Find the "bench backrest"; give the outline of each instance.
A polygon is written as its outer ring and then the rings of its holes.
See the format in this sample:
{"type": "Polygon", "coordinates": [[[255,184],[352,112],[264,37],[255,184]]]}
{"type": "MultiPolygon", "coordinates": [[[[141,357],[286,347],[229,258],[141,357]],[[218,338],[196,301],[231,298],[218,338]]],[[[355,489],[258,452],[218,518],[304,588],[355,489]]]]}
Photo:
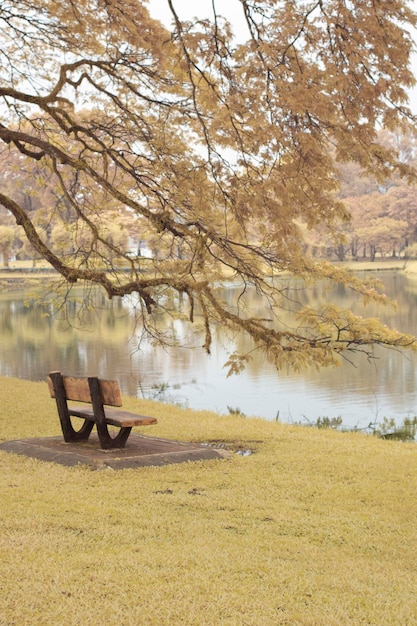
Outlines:
{"type": "MultiPolygon", "coordinates": [[[[76,377],[63,375],[62,380],[67,400],[91,403],[92,401],[88,379],[87,377],[76,377]]],[[[101,396],[101,400],[104,405],[118,407],[122,407],[122,399],[119,385],[117,381],[104,380],[98,379],[101,396]]],[[[48,375],[47,380],[51,397],[55,399],[55,393],[51,377],[48,375]]]]}

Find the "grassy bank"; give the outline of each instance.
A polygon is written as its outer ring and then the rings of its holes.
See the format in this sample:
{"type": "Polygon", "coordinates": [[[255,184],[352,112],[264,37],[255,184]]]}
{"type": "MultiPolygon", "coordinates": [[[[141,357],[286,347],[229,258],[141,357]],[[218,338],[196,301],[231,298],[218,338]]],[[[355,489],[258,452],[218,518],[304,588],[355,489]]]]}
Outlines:
{"type": "MultiPolygon", "coordinates": [[[[255,451],[248,457],[233,455],[232,459],[118,471],[92,471],[84,467],[69,468],[1,452],[0,625],[133,625],[275,626],[279,624],[319,626],[372,624],[376,626],[417,624],[417,598],[415,592],[417,493],[417,445],[382,441],[365,435],[318,430],[188,410],[127,398],[126,407],[157,416],[160,422],[145,433],[191,441],[217,441],[255,451]]],[[[0,378],[0,440],[60,434],[54,403],[48,396],[45,384],[0,378]]]]}

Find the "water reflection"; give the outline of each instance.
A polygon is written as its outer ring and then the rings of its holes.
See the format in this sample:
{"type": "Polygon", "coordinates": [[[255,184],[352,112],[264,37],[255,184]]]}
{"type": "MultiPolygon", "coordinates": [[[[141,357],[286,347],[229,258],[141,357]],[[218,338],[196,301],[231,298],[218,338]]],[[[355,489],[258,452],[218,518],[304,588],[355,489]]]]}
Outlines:
{"type": "MultiPolygon", "coordinates": [[[[250,343],[242,336],[229,339],[221,326],[214,333],[212,355],[207,357],[200,348],[201,339],[191,334],[185,322],[167,319],[163,322],[181,338],[194,345],[192,349],[154,347],[150,341],[142,341],[138,350],[140,329],[134,329],[134,301],[116,299],[108,302],[104,296],[96,294],[80,317],[80,303],[73,300],[65,310],[60,310],[50,301],[46,307],[22,293],[7,293],[0,296],[0,330],[1,336],[0,375],[41,381],[50,370],[59,369],[69,373],[85,375],[98,373],[102,377],[119,379],[124,394],[156,397],[199,409],[209,409],[228,414],[228,407],[241,410],[245,414],[286,421],[315,420],[319,417],[342,417],[344,425],[363,427],[382,417],[396,417],[400,422],[405,416],[416,414],[416,356],[379,349],[375,350],[375,360],[370,365],[365,358],[355,358],[355,366],[344,362],[340,368],[318,372],[312,369],[300,374],[277,372],[256,352],[246,371],[239,376],[227,379],[223,366],[232,347],[250,349],[250,343]]],[[[372,305],[365,310],[352,293],[339,286],[333,295],[340,305],[351,308],[357,313],[376,316],[406,332],[416,332],[417,301],[417,281],[402,274],[384,273],[382,277],[387,294],[398,300],[397,312],[372,305]]],[[[316,286],[304,292],[305,300],[313,304],[323,300],[323,290],[316,286]]],[[[259,299],[253,294],[250,314],[261,313],[259,299]]],[[[233,301],[237,291],[231,288],[224,296],[233,301]]]]}

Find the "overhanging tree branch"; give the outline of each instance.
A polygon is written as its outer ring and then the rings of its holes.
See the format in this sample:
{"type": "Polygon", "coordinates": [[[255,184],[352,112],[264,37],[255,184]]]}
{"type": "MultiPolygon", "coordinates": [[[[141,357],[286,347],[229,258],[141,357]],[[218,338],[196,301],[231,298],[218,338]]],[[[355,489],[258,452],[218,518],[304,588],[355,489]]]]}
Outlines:
{"type": "MultiPolygon", "coordinates": [[[[390,3],[382,14],[377,5],[354,0],[348,6],[341,0],[332,3],[240,2],[250,33],[249,41],[241,44],[231,41],[231,26],[214,10],[214,23],[209,18],[185,23],[180,20],[175,0],[166,0],[176,23],[172,34],[150,17],[143,3],[94,0],[86,18],[79,8],[44,0],[41,10],[26,14],[20,0],[10,0],[8,10],[0,6],[0,49],[7,62],[0,67],[0,97],[8,106],[0,111],[0,158],[4,167],[0,176],[0,202],[23,228],[34,249],[69,282],[87,281],[101,286],[110,297],[139,293],[144,325],[150,330],[157,310],[180,316],[174,295],[188,297],[190,322],[201,322],[204,350],[210,351],[212,329],[219,323],[234,333],[245,332],[269,359],[278,366],[330,365],[341,355],[357,350],[370,354],[374,345],[413,347],[414,338],[388,330],[376,320],[364,320],[329,307],[312,312],[282,284],[287,274],[305,282],[320,280],[343,284],[374,302],[386,300],[369,280],[363,281],[342,269],[311,259],[301,233],[315,230],[335,239],[339,222],[348,220],[348,211],[338,199],[338,169],[329,151],[342,161],[353,160],[382,178],[393,172],[412,178],[416,173],[396,158],[395,151],[378,146],[376,128],[382,119],[390,129],[411,118],[403,104],[405,92],[412,82],[409,61],[412,45],[404,27],[417,21],[406,2],[390,3]],[[248,286],[253,286],[271,314],[265,319],[246,310],[248,286]],[[147,259],[127,255],[126,242],[128,235],[154,252],[147,259]],[[228,302],[221,289],[229,280],[242,286],[237,301],[228,302]],[[36,179],[30,204],[23,192],[36,179]]],[[[229,364],[233,372],[248,360],[248,354],[233,354],[229,364]]]]}

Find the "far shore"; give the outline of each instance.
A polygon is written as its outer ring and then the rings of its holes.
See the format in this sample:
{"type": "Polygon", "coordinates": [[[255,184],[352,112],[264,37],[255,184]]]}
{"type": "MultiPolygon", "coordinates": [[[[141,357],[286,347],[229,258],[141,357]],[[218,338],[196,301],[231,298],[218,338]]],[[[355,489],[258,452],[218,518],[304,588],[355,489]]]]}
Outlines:
{"type": "Polygon", "coordinates": [[[380,271],[390,271],[397,270],[412,274],[417,273],[417,259],[392,258],[390,259],[378,259],[373,262],[367,259],[356,261],[351,260],[342,262],[336,262],[333,264],[353,271],[379,272],[380,271]]]}
{"type": "MultiPolygon", "coordinates": [[[[31,260],[10,262],[8,267],[0,264],[0,281],[19,283],[25,282],[26,280],[35,281],[49,277],[60,276],[50,264],[45,261],[37,261],[35,268],[31,260]]],[[[383,259],[379,258],[373,262],[367,259],[355,261],[352,260],[340,262],[334,262],[334,265],[356,272],[402,271],[408,274],[417,274],[417,259],[392,258],[388,259],[383,259]]]]}

